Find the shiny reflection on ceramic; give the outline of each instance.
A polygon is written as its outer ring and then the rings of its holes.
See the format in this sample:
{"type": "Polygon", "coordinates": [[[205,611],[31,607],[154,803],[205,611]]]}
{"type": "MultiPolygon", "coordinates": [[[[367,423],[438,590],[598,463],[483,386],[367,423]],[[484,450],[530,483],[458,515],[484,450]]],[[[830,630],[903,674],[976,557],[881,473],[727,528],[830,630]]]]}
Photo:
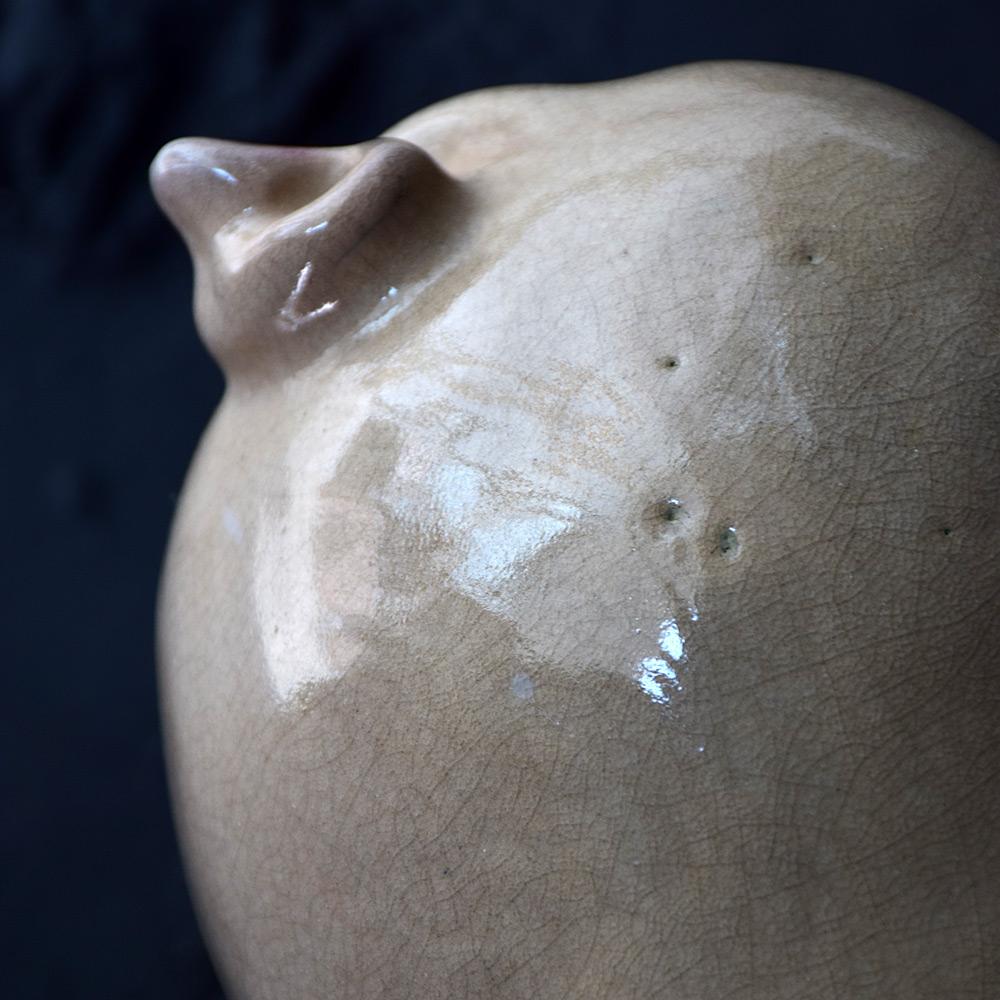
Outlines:
{"type": "Polygon", "coordinates": [[[865,81],[787,67],[709,64],[599,86],[508,88],[457,98],[412,117],[375,142],[334,150],[271,149],[197,138],[168,145],[153,165],[153,188],[194,252],[198,328],[227,375],[227,393],[197,454],[173,531],[158,618],[165,721],[179,824],[205,928],[230,989],[239,997],[484,998],[741,995],[748,983],[768,998],[858,996],[859,969],[887,995],[901,983],[963,996],[963,972],[940,957],[962,951],[991,902],[961,903],[998,872],[996,849],[957,867],[951,817],[975,803],[935,811],[995,751],[985,655],[996,649],[998,569],[980,557],[999,489],[992,454],[996,297],[999,170],[994,146],[942,113],[865,81]],[[975,693],[933,680],[942,663],[961,663],[975,693]],[[927,914],[945,914],[928,948],[927,914]]]}
{"type": "MultiPolygon", "coordinates": [[[[643,657],[633,670],[633,679],[656,705],[677,707],[679,697],[685,689],[688,660],[685,635],[677,618],[670,616],[659,623],[656,639],[659,648],[656,655],[643,657]]],[[[697,608],[690,606],[687,610],[687,621],[692,624],[700,618],[697,608]]],[[[641,634],[642,629],[637,629],[635,634],[641,634]]]]}
{"type": "MultiPolygon", "coordinates": [[[[316,322],[339,312],[339,333],[359,328],[372,311],[399,292],[391,281],[382,285],[383,298],[372,300],[372,276],[382,265],[375,251],[389,252],[386,267],[392,269],[392,249],[423,225],[425,237],[444,252],[451,248],[446,232],[431,225],[423,202],[432,201],[430,216],[447,214],[449,181],[422,149],[402,140],[386,137],[342,149],[272,148],[198,138],[174,141],[161,150],[151,168],[152,185],[161,205],[181,231],[193,254],[196,271],[195,308],[200,330],[210,350],[230,374],[266,378],[301,362],[326,344],[330,330],[316,322]]],[[[415,264],[422,276],[434,268],[435,250],[430,248],[415,264]]],[[[404,251],[406,261],[414,263],[413,255],[404,251]]]]}

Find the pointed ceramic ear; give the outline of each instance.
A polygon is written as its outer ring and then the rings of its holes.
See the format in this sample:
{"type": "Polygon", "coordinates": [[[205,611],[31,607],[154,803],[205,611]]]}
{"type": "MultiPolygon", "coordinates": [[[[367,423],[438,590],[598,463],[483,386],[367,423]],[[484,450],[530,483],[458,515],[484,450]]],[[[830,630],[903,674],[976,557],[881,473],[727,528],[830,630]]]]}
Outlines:
{"type": "Polygon", "coordinates": [[[150,167],[151,182],[155,198],[195,253],[207,251],[213,238],[229,229],[259,230],[304,207],[327,192],[363,160],[365,146],[323,149],[314,148],[263,146],[201,138],[174,140],[162,149],[150,167]]]}
{"type": "Polygon", "coordinates": [[[316,330],[343,329],[362,320],[372,294],[377,302],[387,286],[401,283],[390,276],[419,270],[421,258],[435,252],[423,245],[433,232],[439,245],[447,234],[443,217],[455,184],[422,149],[400,139],[383,137],[357,146],[329,148],[271,147],[199,138],[177,140],[164,147],[151,165],[151,181],[156,199],[183,236],[193,256],[196,274],[196,319],[206,345],[229,373],[275,355],[288,359],[315,350],[316,330]],[[364,254],[354,253],[364,242],[364,254]]]}

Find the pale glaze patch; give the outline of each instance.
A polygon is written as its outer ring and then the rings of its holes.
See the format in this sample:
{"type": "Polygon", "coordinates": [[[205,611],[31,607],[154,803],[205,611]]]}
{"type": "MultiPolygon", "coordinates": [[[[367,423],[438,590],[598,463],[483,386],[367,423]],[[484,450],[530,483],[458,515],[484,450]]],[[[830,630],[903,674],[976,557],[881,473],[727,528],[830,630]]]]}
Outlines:
{"type": "MultiPolygon", "coordinates": [[[[717,554],[737,555],[731,512],[706,498],[717,495],[717,456],[769,430],[786,451],[805,459],[818,443],[805,400],[795,381],[789,337],[794,318],[780,300],[758,298],[759,281],[774,268],[760,230],[746,225],[759,214],[757,185],[735,178],[716,134],[718,111],[669,136],[674,148],[707,147],[720,161],[683,162],[649,151],[602,176],[602,198],[537,185],[521,232],[501,231],[502,254],[486,239],[462,265],[468,283],[444,310],[424,321],[418,302],[429,280],[401,291],[384,280],[379,311],[361,323],[351,340],[377,354],[380,335],[403,331],[388,357],[345,364],[344,347],[335,341],[316,367],[294,375],[287,390],[303,413],[283,461],[290,501],[265,520],[289,526],[286,534],[272,533],[258,545],[257,602],[272,681],[279,699],[300,704],[299,687],[339,678],[357,658],[375,621],[390,622],[414,614],[424,590],[453,587],[517,630],[523,657],[572,669],[603,669],[631,677],[648,693],[661,652],[653,639],[666,620],[693,628],[705,575],[721,571],[717,554]],[[337,479],[337,463],[367,418],[394,427],[400,451],[382,487],[355,498],[317,499],[337,479]],[[387,519],[426,540],[426,566],[414,568],[414,593],[385,596],[378,579],[378,553],[387,519]],[[683,493],[684,519],[654,541],[638,528],[639,510],[665,491],[683,493]],[[686,360],[678,378],[650,380],[647,338],[686,360]],[[749,388],[733,386],[728,356],[738,335],[749,388]],[[537,593],[537,578],[573,581],[574,601],[560,588],[537,593]],[[721,295],[713,255],[726,246],[725,295],[721,295]],[[579,574],[581,549],[604,572],[579,574]],[[363,398],[364,417],[344,409],[343,398],[363,398]],[[636,192],[655,192],[657,211],[652,217],[636,192]],[[704,250],[691,250],[690,232],[699,232],[704,250]],[[623,598],[609,607],[601,595],[610,591],[623,598]],[[578,656],[580,649],[605,651],[600,658],[578,656]]],[[[861,146],[885,147],[816,103],[790,96],[768,109],[777,151],[796,142],[799,133],[784,122],[786,112],[821,135],[855,137],[861,146]]],[[[522,152],[481,210],[502,209],[511,189],[523,184],[522,152]]],[[[495,155],[509,159],[518,146],[498,144],[495,155]]],[[[678,704],[679,685],[670,699],[661,691],[651,701],[678,704]]],[[[328,302],[302,315],[318,319],[328,302]]],[[[295,286],[312,276],[308,261],[295,286]]]]}
{"type": "Polygon", "coordinates": [[[295,699],[305,687],[340,677],[355,659],[363,643],[363,625],[375,615],[378,605],[378,583],[372,556],[379,542],[378,515],[346,499],[324,496],[324,487],[335,477],[339,461],[364,422],[372,403],[349,377],[335,378],[324,401],[295,431],[273,484],[277,489],[258,498],[257,529],[251,571],[258,632],[264,652],[264,663],[276,698],[283,703],[295,699]],[[317,548],[315,534],[317,522],[336,526],[336,534],[324,536],[325,543],[335,545],[336,562],[332,570],[324,564],[330,557],[330,548],[317,548]]]}

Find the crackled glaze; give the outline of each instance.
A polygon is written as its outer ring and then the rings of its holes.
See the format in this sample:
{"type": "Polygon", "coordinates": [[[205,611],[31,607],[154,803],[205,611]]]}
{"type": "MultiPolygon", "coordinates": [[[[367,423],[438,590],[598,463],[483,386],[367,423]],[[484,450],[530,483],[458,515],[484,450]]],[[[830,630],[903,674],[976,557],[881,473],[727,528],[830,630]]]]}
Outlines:
{"type": "Polygon", "coordinates": [[[832,73],[758,64],[704,64],[602,85],[498,89],[457,98],[417,114],[375,141],[344,149],[281,149],[191,138],[167,145],[152,167],[154,190],[195,256],[197,325],[227,376],[227,391],[190,472],[171,540],[158,617],[164,710],[178,821],[204,926],[228,986],[237,997],[418,998],[992,996],[1000,987],[998,927],[997,754],[997,445],[1000,164],[995,145],[942,112],[878,85],[832,73]]]}

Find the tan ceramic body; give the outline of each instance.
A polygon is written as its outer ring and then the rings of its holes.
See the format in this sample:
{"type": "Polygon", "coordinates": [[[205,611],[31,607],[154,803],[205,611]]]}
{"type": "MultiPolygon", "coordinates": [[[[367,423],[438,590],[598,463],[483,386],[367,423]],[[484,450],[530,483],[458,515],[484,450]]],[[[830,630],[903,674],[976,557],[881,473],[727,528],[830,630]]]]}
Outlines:
{"type": "Polygon", "coordinates": [[[1000,995],[998,778],[998,374],[1000,370],[1000,157],[991,142],[946,114],[884,87],[830,73],[752,64],[705,64],[605,85],[505,89],[454,99],[403,122],[382,142],[354,150],[278,151],[200,142],[168,146],[153,169],[158,195],[197,253],[199,326],[229,375],[227,393],[197,454],[174,528],[159,609],[162,690],[178,822],[205,931],[232,995],[249,998],[525,998],[984,998],[1000,995]]]}

